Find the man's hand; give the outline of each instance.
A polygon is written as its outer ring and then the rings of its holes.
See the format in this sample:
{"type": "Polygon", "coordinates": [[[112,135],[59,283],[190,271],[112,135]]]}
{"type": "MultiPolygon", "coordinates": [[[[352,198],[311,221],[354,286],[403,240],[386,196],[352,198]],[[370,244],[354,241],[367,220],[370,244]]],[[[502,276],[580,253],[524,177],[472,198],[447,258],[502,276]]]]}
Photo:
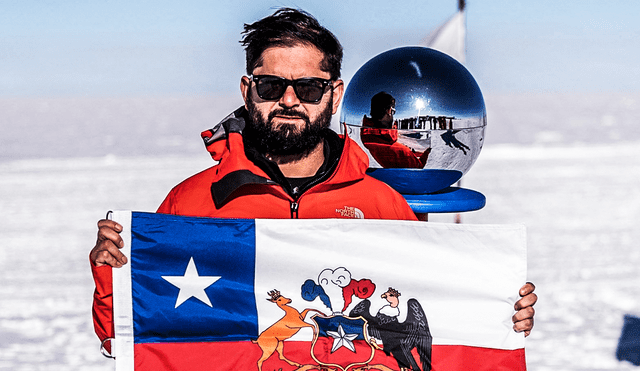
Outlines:
{"type": "Polygon", "coordinates": [[[118,268],[127,263],[127,257],[119,250],[125,245],[119,233],[123,230],[122,226],[115,222],[110,220],[100,220],[98,223],[97,241],[95,246],[90,253],[90,261],[97,267],[104,265],[109,265],[118,268]]]}
{"type": "Polygon", "coordinates": [[[534,292],[535,288],[534,283],[528,282],[520,289],[519,293],[522,298],[516,302],[514,308],[517,312],[512,318],[514,325],[513,327],[516,332],[524,332],[525,336],[529,336],[534,324],[534,317],[535,311],[533,306],[537,301],[537,296],[534,292]]]}

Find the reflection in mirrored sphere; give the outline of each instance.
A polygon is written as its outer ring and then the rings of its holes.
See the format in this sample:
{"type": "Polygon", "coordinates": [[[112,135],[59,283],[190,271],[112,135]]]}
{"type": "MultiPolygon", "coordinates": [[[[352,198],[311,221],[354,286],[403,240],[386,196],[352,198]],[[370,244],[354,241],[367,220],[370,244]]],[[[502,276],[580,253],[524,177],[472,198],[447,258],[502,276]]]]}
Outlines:
{"type": "Polygon", "coordinates": [[[369,61],[358,70],[350,82],[344,94],[340,120],[350,137],[357,141],[369,156],[371,175],[392,183],[394,178],[403,178],[402,183],[408,186],[401,189],[395,188],[402,193],[430,193],[446,188],[458,180],[474,163],[482,148],[486,123],[486,111],[482,94],[475,80],[464,66],[446,54],[424,47],[401,47],[380,54],[369,61]],[[414,169],[413,172],[398,172],[390,169],[414,169]]]}

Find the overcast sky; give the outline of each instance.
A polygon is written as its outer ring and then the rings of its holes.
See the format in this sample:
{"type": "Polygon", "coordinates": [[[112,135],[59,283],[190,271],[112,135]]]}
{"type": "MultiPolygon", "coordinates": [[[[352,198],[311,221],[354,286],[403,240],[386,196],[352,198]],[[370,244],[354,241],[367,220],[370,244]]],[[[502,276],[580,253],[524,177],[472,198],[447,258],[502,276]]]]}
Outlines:
{"type": "MultiPolygon", "coordinates": [[[[121,0],[0,0],[0,97],[41,96],[119,96],[228,93],[236,94],[244,67],[243,51],[238,42],[243,23],[249,23],[267,15],[282,6],[299,7],[313,14],[341,40],[345,50],[343,76],[347,81],[363,63],[379,53],[394,47],[415,44],[457,11],[457,0],[417,1],[287,1],[121,0]]],[[[525,1],[503,0],[469,0],[467,6],[467,67],[477,80],[483,92],[581,92],[639,91],[640,71],[640,0],[547,0],[525,1]]]]}

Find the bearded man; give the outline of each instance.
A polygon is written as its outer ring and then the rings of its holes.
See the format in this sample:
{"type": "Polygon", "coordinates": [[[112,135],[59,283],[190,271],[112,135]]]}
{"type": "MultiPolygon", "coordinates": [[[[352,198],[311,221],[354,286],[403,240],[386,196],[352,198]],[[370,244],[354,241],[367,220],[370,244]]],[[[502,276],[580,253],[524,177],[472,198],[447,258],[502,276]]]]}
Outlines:
{"type": "MultiPolygon", "coordinates": [[[[173,188],[156,212],[187,216],[226,218],[360,218],[416,220],[415,216],[402,196],[387,185],[366,175],[368,157],[349,137],[341,137],[329,129],[330,117],[337,112],[344,90],[344,84],[340,77],[342,47],[333,34],[322,26],[311,15],[298,10],[286,8],[252,24],[245,25],[243,43],[245,47],[247,76],[241,78],[240,88],[245,104],[213,128],[202,133],[205,144],[217,164],[189,178],[173,188]]],[[[120,252],[123,242],[119,235],[123,228],[113,221],[100,220],[97,243],[89,254],[96,287],[94,298],[94,323],[97,335],[102,339],[113,337],[111,268],[125,265],[128,259],[120,252]]],[[[520,293],[523,297],[516,305],[514,329],[528,333],[533,325],[533,305],[536,300],[532,284],[525,284],[520,293]]]]}

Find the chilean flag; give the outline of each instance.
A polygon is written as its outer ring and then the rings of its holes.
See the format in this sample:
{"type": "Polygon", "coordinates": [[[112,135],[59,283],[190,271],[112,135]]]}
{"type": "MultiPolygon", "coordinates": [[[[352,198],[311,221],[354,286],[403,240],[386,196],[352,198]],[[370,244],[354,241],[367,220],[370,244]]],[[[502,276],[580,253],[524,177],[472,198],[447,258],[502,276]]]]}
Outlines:
{"type": "Polygon", "coordinates": [[[113,219],[124,226],[125,252],[130,263],[113,271],[114,287],[115,355],[117,371],[170,370],[401,370],[526,370],[523,335],[513,332],[511,318],[518,291],[526,279],[526,245],[523,225],[464,225],[406,221],[334,219],[312,220],[262,220],[198,218],[135,212],[116,212],[113,219]]]}

